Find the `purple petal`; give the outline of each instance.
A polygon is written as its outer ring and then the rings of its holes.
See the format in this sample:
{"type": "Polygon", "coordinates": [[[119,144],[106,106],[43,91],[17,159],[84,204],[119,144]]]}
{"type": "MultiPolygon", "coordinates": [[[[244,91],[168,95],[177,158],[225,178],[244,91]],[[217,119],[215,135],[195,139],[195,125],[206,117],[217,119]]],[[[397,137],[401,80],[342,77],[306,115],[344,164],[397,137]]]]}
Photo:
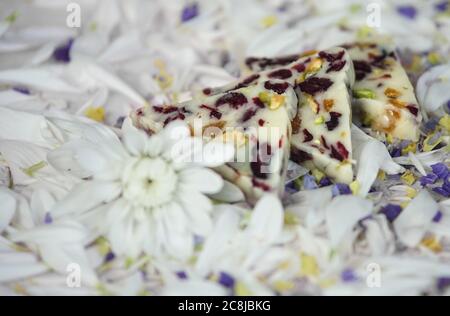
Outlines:
{"type": "Polygon", "coordinates": [[[441,221],[443,215],[441,211],[438,210],[433,219],[433,222],[437,222],[436,223],[440,222],[440,219],[441,221]]]}
{"type": "Polygon", "coordinates": [[[221,272],[219,276],[219,278],[218,283],[219,283],[225,287],[229,288],[233,288],[235,283],[235,281],[233,277],[225,272],[221,272]]]}
{"type": "Polygon", "coordinates": [[[380,213],[384,214],[388,220],[388,221],[393,222],[398,216],[401,212],[402,210],[401,206],[393,204],[388,204],[380,210],[380,213]]]}
{"type": "Polygon", "coordinates": [[[391,151],[390,155],[394,158],[402,156],[401,155],[401,148],[399,147],[394,147],[391,151]]]}
{"type": "Polygon", "coordinates": [[[109,262],[115,259],[116,256],[115,255],[113,252],[109,252],[105,257],[105,262],[109,262]]]}
{"type": "Polygon", "coordinates": [[[340,195],[352,194],[350,187],[346,184],[342,183],[336,183],[332,188],[332,193],[333,197],[340,195]]]}
{"type": "Polygon", "coordinates": [[[450,192],[445,190],[444,188],[440,187],[436,187],[432,189],[434,192],[439,194],[445,197],[450,197],[450,192]]]}
{"type": "Polygon", "coordinates": [[[449,2],[447,1],[443,1],[435,5],[435,8],[436,10],[441,12],[446,11],[449,5],[449,2]]]}
{"type": "Polygon", "coordinates": [[[439,121],[437,118],[433,118],[429,120],[424,124],[424,126],[426,131],[430,132],[434,130],[436,127],[439,121]]]}
{"type": "Polygon", "coordinates": [[[24,87],[14,86],[16,87],[11,88],[15,91],[23,94],[30,95],[30,90],[28,88],[24,87]]]}
{"type": "Polygon", "coordinates": [[[446,288],[450,286],[450,277],[439,277],[437,281],[437,287],[440,291],[444,291],[446,288]]]}
{"type": "Polygon", "coordinates": [[[397,8],[397,12],[401,15],[405,17],[410,19],[414,19],[416,17],[417,13],[417,11],[415,7],[410,5],[405,5],[403,6],[398,6],[397,8]]]}
{"type": "Polygon", "coordinates": [[[441,179],[445,179],[448,177],[449,173],[449,171],[447,165],[443,163],[437,163],[431,166],[433,173],[441,179]]]}
{"type": "Polygon", "coordinates": [[[54,221],[53,220],[50,213],[48,211],[45,215],[44,219],[44,223],[46,224],[50,224],[54,221]]]}
{"type": "Polygon", "coordinates": [[[58,47],[57,47],[53,53],[53,58],[58,61],[66,63],[69,63],[71,59],[70,56],[70,51],[72,47],[73,43],[73,39],[69,39],[66,43],[58,47]]]}
{"type": "Polygon", "coordinates": [[[179,271],[175,274],[179,277],[177,278],[183,279],[187,279],[188,277],[185,271],[179,271]]]}
{"type": "Polygon", "coordinates": [[[317,189],[318,187],[317,183],[315,181],[314,177],[310,175],[306,174],[303,179],[303,184],[305,189],[308,190],[317,189]]]}
{"type": "Polygon", "coordinates": [[[323,177],[319,182],[319,184],[321,187],[328,186],[332,184],[331,180],[327,177],[323,177]]]}
{"type": "Polygon", "coordinates": [[[198,5],[196,2],[185,7],[182,12],[181,18],[182,22],[185,22],[190,20],[194,18],[198,15],[198,5]]]}
{"type": "Polygon", "coordinates": [[[355,275],[353,270],[349,269],[346,269],[342,271],[341,275],[341,279],[345,282],[349,282],[356,281],[357,279],[356,275],[355,275]]]}
{"type": "Polygon", "coordinates": [[[425,187],[426,185],[433,184],[437,181],[438,177],[438,176],[433,173],[431,173],[424,176],[422,176],[419,180],[422,186],[425,187]]]}

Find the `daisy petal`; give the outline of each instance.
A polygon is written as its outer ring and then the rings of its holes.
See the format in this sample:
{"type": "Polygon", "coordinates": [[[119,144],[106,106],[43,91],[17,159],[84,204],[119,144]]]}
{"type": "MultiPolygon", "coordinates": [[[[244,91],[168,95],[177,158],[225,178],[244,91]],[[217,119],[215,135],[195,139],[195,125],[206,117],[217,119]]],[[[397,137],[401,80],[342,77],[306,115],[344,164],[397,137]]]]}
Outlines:
{"type": "Polygon", "coordinates": [[[408,205],[395,220],[393,224],[399,240],[409,247],[415,247],[422,239],[430,226],[439,206],[438,205],[433,198],[426,190],[422,190],[408,205]]]}
{"type": "Polygon", "coordinates": [[[330,240],[332,245],[335,246],[339,245],[352,230],[356,223],[361,219],[371,214],[373,206],[373,203],[369,200],[364,199],[360,197],[351,195],[341,195],[334,198],[326,208],[326,212],[327,226],[330,240]]]}
{"type": "Polygon", "coordinates": [[[100,205],[100,204],[109,202],[117,198],[121,193],[121,189],[119,184],[111,182],[93,181],[89,181],[77,185],[66,198],[61,201],[57,202],[51,212],[53,216],[58,217],[76,212],[81,213],[92,209],[100,205]]]}
{"type": "Polygon", "coordinates": [[[235,185],[230,182],[224,180],[222,189],[218,192],[214,194],[208,195],[212,198],[216,200],[228,203],[234,203],[242,201],[244,201],[245,197],[242,191],[235,185]]]}
{"type": "Polygon", "coordinates": [[[197,190],[203,193],[209,193],[211,194],[219,192],[223,186],[223,181],[221,177],[217,174],[211,170],[207,169],[199,168],[190,168],[181,171],[180,173],[181,179],[183,183],[195,190],[197,190]]]}
{"type": "Polygon", "coordinates": [[[284,216],[283,207],[279,199],[273,195],[264,195],[258,202],[254,209],[249,225],[247,226],[246,233],[258,240],[264,240],[268,242],[274,242],[280,235],[283,225],[284,216]]]}
{"type": "Polygon", "coordinates": [[[2,209],[0,213],[0,233],[8,226],[12,219],[15,213],[17,202],[16,204],[16,200],[8,191],[10,190],[4,189],[0,189],[0,205],[2,205],[2,209]]]}

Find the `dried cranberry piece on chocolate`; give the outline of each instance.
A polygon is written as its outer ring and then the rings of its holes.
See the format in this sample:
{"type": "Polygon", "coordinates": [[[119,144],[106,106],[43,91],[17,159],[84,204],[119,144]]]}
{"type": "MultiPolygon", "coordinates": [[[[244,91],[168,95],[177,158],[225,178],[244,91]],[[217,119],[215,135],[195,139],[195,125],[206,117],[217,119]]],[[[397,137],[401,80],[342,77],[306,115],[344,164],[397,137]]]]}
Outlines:
{"type": "Polygon", "coordinates": [[[269,78],[284,79],[290,78],[292,75],[292,74],[291,70],[287,69],[278,69],[268,74],[268,76],[269,78]]]}
{"type": "Polygon", "coordinates": [[[332,63],[338,60],[341,60],[344,55],[344,51],[343,50],[339,52],[334,54],[331,54],[324,51],[319,52],[319,56],[322,58],[325,58],[328,62],[332,63]]]}
{"type": "Polygon", "coordinates": [[[264,191],[270,191],[270,186],[253,178],[252,181],[253,186],[259,188],[264,191]]]}
{"type": "Polygon", "coordinates": [[[261,99],[259,97],[255,97],[251,100],[253,100],[254,104],[260,108],[264,108],[265,106],[261,99]]]}
{"type": "Polygon", "coordinates": [[[327,128],[330,131],[334,130],[338,125],[339,123],[339,117],[340,117],[343,115],[337,112],[332,112],[334,111],[330,112],[329,111],[330,116],[330,120],[326,122],[327,128]]]}
{"type": "Polygon", "coordinates": [[[328,73],[334,71],[339,71],[345,66],[346,62],[345,60],[340,60],[342,61],[337,61],[331,64],[327,70],[326,73],[328,73]]]}
{"type": "Polygon", "coordinates": [[[248,86],[260,77],[260,75],[258,74],[253,74],[245,79],[234,88],[237,89],[243,88],[248,86]]]}
{"type": "Polygon", "coordinates": [[[296,70],[297,72],[301,72],[305,71],[306,67],[305,64],[301,63],[297,64],[293,66],[292,65],[292,69],[296,70]]]}
{"type": "Polygon", "coordinates": [[[329,149],[329,147],[326,140],[324,136],[322,134],[321,138],[321,142],[323,146],[327,149],[329,149]]]}
{"type": "Polygon", "coordinates": [[[289,55],[287,56],[275,58],[260,58],[250,57],[245,60],[246,65],[250,69],[255,69],[254,65],[256,65],[263,69],[268,67],[271,66],[282,66],[287,65],[293,62],[299,58],[299,56],[297,55],[289,55]]]}
{"type": "Polygon", "coordinates": [[[312,140],[313,139],[313,135],[306,129],[303,130],[304,138],[304,142],[308,142],[312,140]]]}
{"type": "Polygon", "coordinates": [[[418,114],[418,109],[415,105],[409,104],[411,105],[407,105],[407,110],[408,108],[409,112],[415,116],[419,115],[418,114]]]}
{"type": "Polygon", "coordinates": [[[300,164],[306,161],[311,160],[313,159],[312,155],[302,150],[295,148],[293,148],[292,146],[291,151],[290,159],[295,162],[299,164],[300,164]]]}
{"type": "Polygon", "coordinates": [[[331,80],[327,78],[311,77],[298,84],[299,87],[301,91],[305,92],[312,95],[316,94],[318,92],[325,91],[333,84],[332,80],[331,80]]]}
{"type": "Polygon", "coordinates": [[[280,94],[284,93],[289,86],[290,85],[286,82],[282,83],[273,83],[269,81],[267,81],[264,83],[264,87],[269,90],[271,90],[279,94],[280,94]]]}
{"type": "Polygon", "coordinates": [[[353,63],[355,71],[356,79],[357,80],[362,80],[367,74],[371,72],[372,69],[370,64],[367,62],[363,60],[354,60],[353,63]]]}
{"type": "Polygon", "coordinates": [[[376,67],[384,69],[386,66],[386,64],[384,62],[386,58],[388,55],[385,49],[382,49],[382,53],[380,55],[370,54],[369,52],[369,57],[372,59],[371,64],[376,67]]]}
{"type": "Polygon", "coordinates": [[[206,109],[210,111],[210,117],[214,117],[218,119],[220,119],[222,117],[222,113],[213,108],[203,104],[199,107],[202,108],[206,109]]]}
{"type": "Polygon", "coordinates": [[[177,115],[170,117],[166,118],[166,119],[163,123],[164,126],[168,125],[170,122],[180,119],[180,120],[184,120],[185,119],[185,115],[181,113],[178,113],[177,115]]]}
{"type": "Polygon", "coordinates": [[[256,146],[252,149],[255,151],[253,157],[256,157],[256,161],[250,163],[250,167],[253,173],[257,178],[266,179],[268,178],[268,173],[263,170],[264,167],[265,169],[268,165],[269,166],[272,154],[272,149],[271,145],[267,143],[261,144],[258,142],[256,146]]]}
{"type": "Polygon", "coordinates": [[[349,153],[348,151],[342,143],[338,141],[336,144],[336,148],[335,146],[331,146],[331,157],[336,159],[340,161],[343,161],[348,158],[349,153]]]}
{"type": "Polygon", "coordinates": [[[220,97],[216,102],[216,106],[220,106],[225,104],[229,104],[231,107],[236,109],[238,108],[247,102],[247,98],[242,93],[236,92],[230,92],[220,97]]]}
{"type": "Polygon", "coordinates": [[[153,106],[154,111],[160,113],[167,114],[171,113],[176,112],[179,110],[176,106],[153,106]]]}
{"type": "Polygon", "coordinates": [[[256,113],[258,109],[248,109],[244,114],[242,118],[242,122],[245,122],[252,118],[256,113]]]}

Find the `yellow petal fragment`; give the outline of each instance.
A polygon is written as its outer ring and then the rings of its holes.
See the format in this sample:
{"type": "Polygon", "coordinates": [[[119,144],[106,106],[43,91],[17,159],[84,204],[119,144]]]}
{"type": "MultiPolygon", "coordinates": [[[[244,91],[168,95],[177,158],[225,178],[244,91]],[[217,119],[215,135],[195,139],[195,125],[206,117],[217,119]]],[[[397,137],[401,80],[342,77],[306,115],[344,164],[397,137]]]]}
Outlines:
{"type": "Polygon", "coordinates": [[[87,117],[95,121],[99,122],[103,122],[105,117],[105,111],[103,107],[89,107],[85,110],[84,115],[87,117]]]}

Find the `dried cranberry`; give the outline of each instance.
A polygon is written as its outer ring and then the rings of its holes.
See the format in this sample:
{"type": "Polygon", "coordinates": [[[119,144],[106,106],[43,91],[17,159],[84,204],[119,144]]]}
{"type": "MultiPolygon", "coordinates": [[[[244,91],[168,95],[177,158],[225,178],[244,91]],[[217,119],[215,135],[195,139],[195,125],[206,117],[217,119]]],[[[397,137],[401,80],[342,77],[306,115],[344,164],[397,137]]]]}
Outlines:
{"type": "Polygon", "coordinates": [[[253,100],[254,104],[260,108],[264,108],[265,106],[261,99],[259,97],[255,97],[251,100],[253,100]]]}
{"type": "Polygon", "coordinates": [[[334,130],[337,127],[339,123],[339,117],[343,116],[340,113],[331,111],[333,112],[329,112],[330,116],[330,120],[326,122],[327,128],[330,131],[334,130]]]}
{"type": "Polygon", "coordinates": [[[262,69],[267,68],[273,66],[283,66],[291,63],[298,59],[300,57],[297,55],[289,55],[287,56],[275,58],[259,58],[251,57],[247,58],[245,62],[249,69],[254,69],[254,67],[255,63],[258,67],[262,69]]]}
{"type": "Polygon", "coordinates": [[[339,71],[345,66],[346,62],[345,60],[340,60],[342,61],[339,61],[332,63],[329,67],[326,72],[327,73],[334,71],[339,71]]]}
{"type": "Polygon", "coordinates": [[[211,88],[205,88],[204,90],[203,88],[203,93],[206,95],[210,95],[212,91],[211,88]]]}
{"type": "Polygon", "coordinates": [[[372,59],[371,64],[372,65],[379,68],[385,68],[385,66],[384,62],[386,58],[388,55],[386,51],[386,50],[383,49],[381,54],[380,55],[376,55],[372,54],[369,53],[369,57],[372,59]]]}
{"type": "Polygon", "coordinates": [[[297,64],[293,66],[292,65],[292,69],[296,70],[297,72],[301,72],[305,71],[306,68],[304,64],[302,63],[298,63],[300,64],[297,64]]]}
{"type": "Polygon", "coordinates": [[[303,130],[304,138],[304,142],[308,142],[312,140],[313,139],[313,135],[306,129],[303,130]]]}
{"type": "Polygon", "coordinates": [[[313,95],[318,92],[322,91],[326,91],[333,83],[330,79],[326,78],[311,77],[298,84],[300,90],[309,94],[313,95]]]}
{"type": "Polygon", "coordinates": [[[327,149],[329,149],[329,147],[326,140],[324,136],[322,134],[321,139],[322,145],[327,149]]]}
{"type": "Polygon", "coordinates": [[[177,115],[170,117],[166,118],[166,119],[163,124],[165,125],[163,126],[165,126],[171,122],[179,119],[182,120],[186,119],[185,118],[185,115],[181,113],[178,113],[177,115]]]}
{"type": "Polygon", "coordinates": [[[250,167],[252,171],[255,176],[262,179],[266,179],[269,175],[267,173],[263,172],[262,168],[267,167],[270,163],[271,156],[272,154],[272,150],[271,145],[267,143],[261,144],[257,143],[253,150],[257,152],[254,152],[254,158],[256,155],[256,161],[250,163],[250,167]]]}
{"type": "Polygon", "coordinates": [[[236,109],[238,108],[247,102],[247,98],[242,93],[234,92],[230,92],[220,97],[216,102],[216,106],[220,106],[225,104],[229,104],[231,107],[236,109]]]}
{"type": "Polygon", "coordinates": [[[181,110],[183,113],[192,114],[192,112],[191,111],[186,109],[187,108],[183,106],[181,109],[181,110]]]}
{"type": "Polygon", "coordinates": [[[292,72],[288,69],[278,69],[280,70],[276,70],[268,74],[268,77],[272,78],[281,79],[286,79],[291,77],[292,76],[292,72]]]}
{"type": "Polygon", "coordinates": [[[248,109],[244,114],[242,118],[242,122],[245,122],[252,118],[256,113],[258,109],[248,109]]]}
{"type": "Polygon", "coordinates": [[[259,119],[258,121],[258,125],[260,126],[264,126],[265,122],[263,119],[259,119]]]}
{"type": "Polygon", "coordinates": [[[270,191],[270,186],[253,178],[252,181],[253,186],[256,187],[257,187],[263,190],[264,191],[270,191]]]}
{"type": "Polygon", "coordinates": [[[411,105],[407,105],[407,108],[410,112],[411,113],[415,116],[419,115],[418,114],[418,109],[415,105],[409,104],[411,105]]]}
{"type": "Polygon", "coordinates": [[[153,106],[154,111],[160,113],[167,114],[175,112],[179,110],[177,107],[173,106],[167,106],[163,107],[159,106],[153,106]]]}
{"type": "Polygon", "coordinates": [[[210,111],[210,116],[211,118],[214,117],[218,119],[220,119],[222,117],[222,113],[213,108],[203,104],[199,107],[202,108],[206,109],[210,111]]]}
{"type": "Polygon", "coordinates": [[[247,59],[246,57],[245,63],[249,69],[253,69],[253,64],[258,62],[259,60],[258,58],[252,57],[248,57],[247,59]]]}
{"type": "Polygon", "coordinates": [[[259,78],[261,76],[258,74],[253,74],[242,81],[243,84],[248,85],[259,78]]]}
{"type": "Polygon", "coordinates": [[[291,154],[290,156],[291,160],[299,164],[300,164],[306,161],[311,160],[313,159],[312,155],[302,150],[295,148],[291,148],[291,154]]]}
{"type": "Polygon", "coordinates": [[[370,64],[367,62],[363,60],[354,60],[353,63],[355,71],[356,79],[357,80],[362,80],[367,74],[371,72],[372,69],[370,64]]]}
{"type": "Polygon", "coordinates": [[[163,107],[161,106],[153,106],[153,110],[158,113],[162,113],[163,111],[163,107]]]}
{"type": "Polygon", "coordinates": [[[245,79],[234,88],[234,89],[238,89],[249,86],[249,85],[260,77],[260,75],[258,74],[253,74],[245,79]]]}
{"type": "Polygon", "coordinates": [[[332,63],[338,60],[342,59],[343,55],[344,57],[344,52],[343,50],[339,52],[334,54],[331,54],[324,51],[319,52],[319,56],[322,58],[325,58],[328,62],[332,63]]]}
{"type": "Polygon", "coordinates": [[[340,161],[342,161],[348,158],[349,153],[348,151],[343,144],[339,141],[336,143],[336,147],[332,146],[331,147],[331,157],[336,159],[340,161]]]}
{"type": "Polygon", "coordinates": [[[267,179],[268,175],[267,174],[262,172],[263,163],[259,159],[255,162],[251,162],[250,165],[252,172],[256,177],[263,179],[267,179]]]}
{"type": "Polygon", "coordinates": [[[269,90],[271,90],[279,94],[281,94],[285,92],[289,85],[288,83],[273,83],[269,81],[266,81],[264,85],[265,88],[269,90]]]}
{"type": "Polygon", "coordinates": [[[301,119],[299,115],[299,113],[297,113],[297,114],[292,121],[292,134],[298,134],[299,131],[301,126],[301,119]]]}

